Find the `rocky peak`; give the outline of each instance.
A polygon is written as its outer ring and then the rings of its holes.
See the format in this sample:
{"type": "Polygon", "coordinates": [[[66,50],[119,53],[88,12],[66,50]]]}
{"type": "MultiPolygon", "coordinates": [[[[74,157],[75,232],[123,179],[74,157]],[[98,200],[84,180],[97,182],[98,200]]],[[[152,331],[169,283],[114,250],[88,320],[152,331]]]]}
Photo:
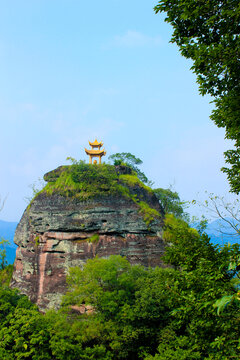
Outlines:
{"type": "Polygon", "coordinates": [[[107,257],[114,254],[119,254],[126,257],[132,264],[141,264],[147,266],[163,265],[161,258],[164,252],[165,245],[161,237],[162,231],[163,213],[158,201],[152,190],[139,181],[131,169],[125,166],[97,165],[90,165],[80,162],[70,166],[62,166],[44,175],[44,180],[48,182],[45,187],[31,202],[25,211],[15,233],[15,242],[18,246],[11,286],[19,288],[21,292],[25,294],[43,310],[50,307],[59,307],[61,296],[66,291],[66,276],[70,267],[77,266],[82,267],[87,260],[97,255],[101,257],[107,257]]]}

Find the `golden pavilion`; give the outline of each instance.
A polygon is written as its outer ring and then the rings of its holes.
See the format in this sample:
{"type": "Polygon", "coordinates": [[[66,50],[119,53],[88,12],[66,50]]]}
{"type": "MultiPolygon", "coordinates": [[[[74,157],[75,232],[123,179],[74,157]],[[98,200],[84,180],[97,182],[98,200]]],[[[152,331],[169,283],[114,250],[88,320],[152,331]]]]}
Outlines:
{"type": "MultiPolygon", "coordinates": [[[[101,150],[102,145],[103,147],[103,142],[98,142],[96,138],[94,142],[90,142],[89,140],[89,145],[91,146],[91,150],[85,149],[86,154],[89,155],[89,163],[92,164],[92,158],[97,157],[99,158],[99,164],[101,164],[101,158],[106,155],[106,153],[105,149],[101,150]]],[[[93,164],[97,164],[97,160],[94,160],[93,164]]]]}

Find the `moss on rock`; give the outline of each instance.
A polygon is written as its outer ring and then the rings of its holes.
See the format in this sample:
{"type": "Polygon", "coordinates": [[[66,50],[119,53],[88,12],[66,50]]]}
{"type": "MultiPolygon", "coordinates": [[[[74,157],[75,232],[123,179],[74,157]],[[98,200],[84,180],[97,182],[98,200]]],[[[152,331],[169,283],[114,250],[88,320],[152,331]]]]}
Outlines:
{"type": "Polygon", "coordinates": [[[143,214],[145,223],[149,226],[156,218],[160,218],[161,216],[159,212],[155,209],[150,207],[146,202],[142,201],[141,200],[138,204],[140,208],[140,210],[139,212],[143,214]]]}
{"type": "Polygon", "coordinates": [[[88,242],[93,243],[97,243],[99,240],[99,234],[95,234],[93,235],[87,239],[88,242]]]}
{"type": "Polygon", "coordinates": [[[120,182],[121,182],[128,185],[130,187],[138,186],[144,189],[148,192],[152,194],[153,194],[153,190],[149,187],[144,184],[144,183],[140,181],[136,174],[122,174],[124,175],[120,175],[119,178],[120,182]]]}

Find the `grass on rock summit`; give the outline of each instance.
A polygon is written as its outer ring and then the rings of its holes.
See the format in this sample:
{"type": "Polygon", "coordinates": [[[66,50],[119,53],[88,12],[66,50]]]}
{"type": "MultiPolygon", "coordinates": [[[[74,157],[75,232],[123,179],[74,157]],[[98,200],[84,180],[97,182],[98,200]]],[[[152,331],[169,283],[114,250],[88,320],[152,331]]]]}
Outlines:
{"type": "Polygon", "coordinates": [[[85,201],[89,199],[104,197],[111,195],[115,196],[120,195],[130,199],[139,206],[139,211],[143,216],[148,226],[154,219],[161,217],[159,213],[156,209],[151,208],[148,204],[136,195],[133,190],[136,186],[145,189],[148,193],[153,194],[153,190],[140,181],[134,171],[129,174],[119,174],[114,165],[104,164],[95,165],[93,164],[87,164],[82,161],[80,161],[69,166],[64,166],[58,171],[48,173],[45,178],[48,182],[46,186],[40,191],[50,195],[57,193],[63,196],[68,197],[76,198],[82,201],[85,201]]]}

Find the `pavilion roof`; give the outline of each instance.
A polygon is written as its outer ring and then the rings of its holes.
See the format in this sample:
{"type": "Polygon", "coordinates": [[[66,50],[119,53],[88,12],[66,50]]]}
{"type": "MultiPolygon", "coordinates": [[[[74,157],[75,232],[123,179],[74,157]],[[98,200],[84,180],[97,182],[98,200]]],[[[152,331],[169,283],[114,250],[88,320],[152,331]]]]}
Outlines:
{"type": "Polygon", "coordinates": [[[89,150],[85,148],[85,151],[87,155],[94,155],[99,156],[97,155],[102,155],[102,156],[106,154],[105,149],[101,150],[100,149],[98,150],[89,150]]]}
{"type": "Polygon", "coordinates": [[[99,142],[97,140],[96,138],[94,142],[90,142],[89,140],[89,145],[95,147],[99,147],[103,146],[103,142],[101,142],[103,141],[99,142]]]}

